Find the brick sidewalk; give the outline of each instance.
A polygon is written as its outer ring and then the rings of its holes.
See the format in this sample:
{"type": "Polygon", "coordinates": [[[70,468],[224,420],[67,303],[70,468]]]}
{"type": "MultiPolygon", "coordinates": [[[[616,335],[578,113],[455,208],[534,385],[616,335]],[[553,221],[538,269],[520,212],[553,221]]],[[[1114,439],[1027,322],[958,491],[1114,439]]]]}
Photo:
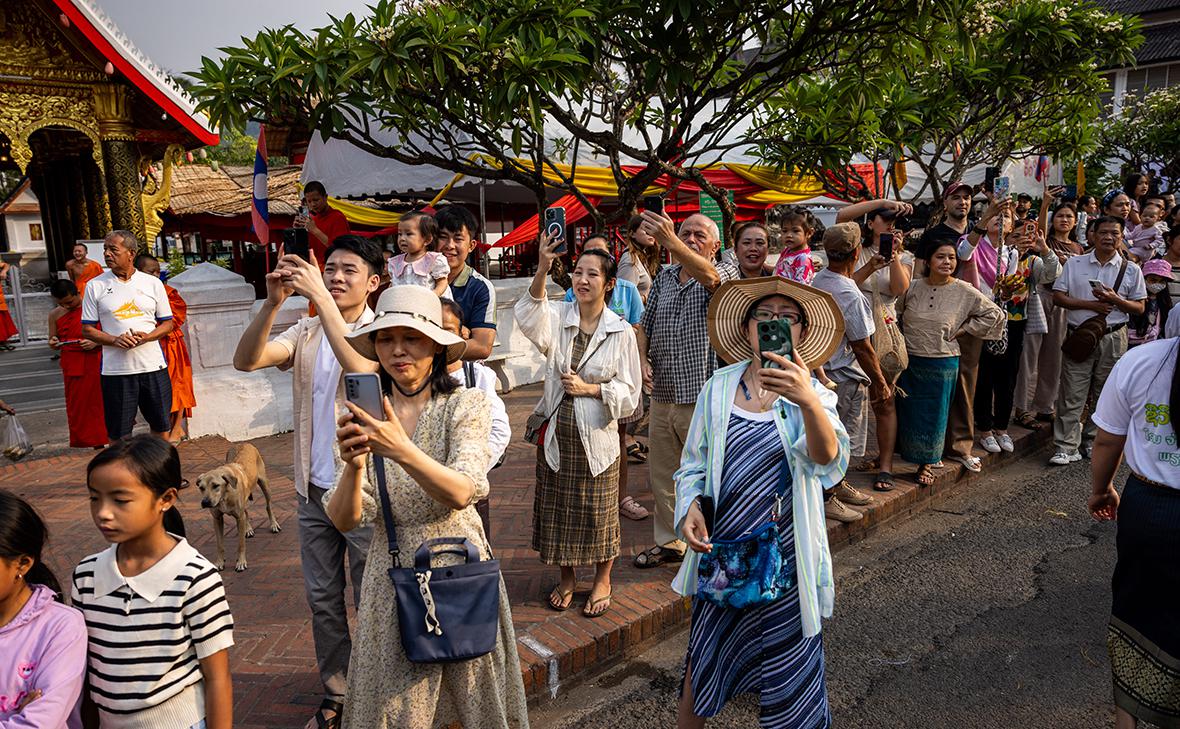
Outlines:
{"type": "MultiPolygon", "coordinates": [[[[611,611],[594,621],[580,616],[593,570],[587,567],[572,609],[560,615],[546,608],[545,597],[557,580],[557,570],[540,564],[530,547],[535,449],[520,439],[525,419],[540,395],[540,385],[519,388],[505,397],[515,434],[504,466],[492,473],[490,539],[499,556],[510,597],[527,692],[534,696],[555,692],[562,682],[641,650],[688,620],[688,603],[670,591],[671,567],[642,571],[631,566],[631,557],[652,544],[651,521],[622,520],[622,554],[613,573],[614,597],[611,611]]],[[[235,686],[235,724],[245,729],[301,726],[318,705],[320,694],[299,565],[295,495],[292,480],[292,437],[290,433],[253,440],[267,462],[281,534],[272,534],[265,528],[263,505],[257,499],[251,512],[257,536],[248,543],[249,570],[239,574],[230,569],[222,573],[236,620],[236,646],[230,653],[235,686]]],[[[89,451],[0,467],[0,486],[28,498],[48,521],[52,537],[47,562],[64,582],[79,559],[107,546],[90,519],[84,485],[85,465],[91,455],[89,451]]],[[[849,527],[828,522],[833,548],[862,538],[884,522],[922,507],[965,476],[957,466],[947,468],[935,486],[922,490],[903,480],[868,510],[866,518],[849,527]]],[[[204,438],[181,445],[185,477],[192,479],[223,461],[228,444],[222,438],[204,438]]],[[[199,508],[195,487],[181,496],[190,541],[208,557],[214,554],[211,519],[199,508]]],[[[653,509],[645,466],[631,465],[631,493],[646,506],[653,509]]],[[[1018,453],[1032,452],[1043,437],[1013,428],[1018,453]]],[[[857,487],[870,488],[867,474],[851,474],[850,479],[857,487]]],[[[236,534],[227,525],[227,551],[231,564],[236,534]]],[[[912,477],[912,465],[897,469],[901,480],[912,477]]],[[[990,469],[999,457],[984,459],[990,469]]]]}

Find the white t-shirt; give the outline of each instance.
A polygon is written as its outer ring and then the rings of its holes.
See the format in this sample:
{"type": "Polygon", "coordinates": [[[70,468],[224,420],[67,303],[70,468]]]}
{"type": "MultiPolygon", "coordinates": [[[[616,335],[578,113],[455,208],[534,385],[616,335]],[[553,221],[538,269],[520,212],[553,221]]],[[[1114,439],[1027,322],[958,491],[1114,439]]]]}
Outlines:
{"type": "Polygon", "coordinates": [[[336,483],[336,460],[333,448],[336,437],[336,396],[342,374],[342,368],[325,333],[321,340],[315,362],[312,386],[312,429],[309,482],[328,490],[336,483]]]}
{"type": "Polygon", "coordinates": [[[1180,445],[1169,412],[1171,382],[1176,363],[1177,339],[1165,339],[1143,344],[1128,351],[1114,366],[1102,390],[1093,418],[1095,425],[1110,433],[1126,437],[1124,452],[1128,466],[1136,473],[1152,481],[1180,489],[1180,445]]]}
{"type": "MultiPolygon", "coordinates": [[[[83,323],[100,326],[103,332],[117,336],[133,330],[146,334],[154,330],[159,323],[172,318],[168,297],[162,282],[156,277],[137,271],[125,282],[109,270],[91,280],[84,292],[81,318],[83,323]]],[[[159,341],[152,341],[128,350],[115,346],[102,346],[102,375],[125,375],[153,372],[167,367],[159,341]]]]}
{"type": "MultiPolygon", "coordinates": [[[[491,404],[492,423],[489,439],[489,448],[491,452],[489,465],[496,465],[504,454],[511,438],[511,429],[505,404],[496,391],[497,378],[491,369],[479,363],[466,363],[474,368],[474,387],[486,393],[491,404]]],[[[467,383],[464,367],[449,374],[455,381],[466,387],[467,383]]]]}

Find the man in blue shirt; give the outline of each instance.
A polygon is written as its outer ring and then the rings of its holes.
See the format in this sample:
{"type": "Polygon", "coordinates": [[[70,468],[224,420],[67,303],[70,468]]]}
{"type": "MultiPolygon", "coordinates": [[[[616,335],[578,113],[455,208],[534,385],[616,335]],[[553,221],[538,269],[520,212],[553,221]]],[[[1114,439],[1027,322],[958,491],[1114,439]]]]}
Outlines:
{"type": "Polygon", "coordinates": [[[440,207],[435,215],[438,231],[437,251],[446,257],[450,270],[448,281],[453,298],[463,311],[463,319],[470,332],[464,359],[475,361],[484,360],[490,355],[495,344],[496,330],[496,307],[495,290],[493,284],[467,264],[467,259],[475,245],[479,230],[479,225],[474,215],[466,208],[459,205],[451,204],[440,207]]]}

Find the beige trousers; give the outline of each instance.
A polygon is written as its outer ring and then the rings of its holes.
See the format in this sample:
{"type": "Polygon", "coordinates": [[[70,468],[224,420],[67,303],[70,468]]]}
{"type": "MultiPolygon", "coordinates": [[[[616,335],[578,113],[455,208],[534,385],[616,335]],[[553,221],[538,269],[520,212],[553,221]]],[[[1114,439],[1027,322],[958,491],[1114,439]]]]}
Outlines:
{"type": "Polygon", "coordinates": [[[960,350],[959,369],[949,413],[947,429],[944,444],[944,454],[948,456],[966,457],[971,455],[974,442],[974,430],[973,403],[983,340],[969,335],[965,335],[959,339],[960,350]]]}
{"type": "Polygon", "coordinates": [[[694,404],[674,404],[657,402],[653,400],[651,404],[649,431],[649,455],[648,460],[650,484],[655,503],[654,526],[655,544],[682,551],[687,547],[678,537],[675,527],[676,490],[673,475],[680,465],[681,454],[684,446],[694,410],[694,404]]]}
{"type": "Polygon", "coordinates": [[[1056,416],[1053,433],[1055,450],[1071,454],[1078,452],[1081,445],[1091,446],[1096,436],[1097,427],[1088,415],[1083,426],[1081,418],[1088,401],[1092,410],[1115,362],[1127,351],[1127,332],[1125,327],[1118,331],[1106,334],[1100,341],[1093,354],[1083,362],[1076,362],[1065,356],[1061,361],[1061,383],[1056,404],[1056,416]]]}
{"type": "Polygon", "coordinates": [[[1058,397],[1058,392],[1061,381],[1061,374],[1063,357],[1061,346],[1067,334],[1066,316],[1067,310],[1052,303],[1051,296],[1042,296],[1042,300],[1048,302],[1045,306],[1045,310],[1049,333],[1043,335],[1037,367],[1036,389],[1032,403],[1028,409],[1036,413],[1052,413],[1058,397]]]}

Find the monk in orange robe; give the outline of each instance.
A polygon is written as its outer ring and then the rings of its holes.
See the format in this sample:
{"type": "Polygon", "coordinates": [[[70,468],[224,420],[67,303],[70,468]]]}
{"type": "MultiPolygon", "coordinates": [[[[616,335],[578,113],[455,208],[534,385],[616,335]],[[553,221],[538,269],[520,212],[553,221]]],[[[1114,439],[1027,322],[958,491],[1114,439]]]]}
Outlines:
{"type": "MultiPolygon", "coordinates": [[[[187,304],[174,288],[165,284],[165,288],[172,311],[174,326],[172,332],[161,339],[160,344],[167,363],[172,392],[171,417],[172,428],[168,438],[174,444],[179,443],[187,434],[186,421],[196,404],[193,382],[191,360],[182,329],[187,317],[187,304]]],[[[139,271],[158,277],[161,271],[157,258],[147,254],[140,254],[136,259],[136,266],[139,271]]]]}
{"type": "Polygon", "coordinates": [[[4,287],[7,283],[10,265],[0,260],[0,349],[7,350],[15,349],[12,345],[8,344],[7,340],[19,333],[10,314],[4,292],[4,287]]]}
{"type": "Polygon", "coordinates": [[[51,283],[51,294],[59,306],[50,312],[48,322],[49,346],[60,353],[60,365],[63,373],[70,446],[80,448],[104,448],[109,441],[104,418],[104,407],[101,388],[101,346],[82,337],[81,310],[82,299],[72,281],[58,279],[51,283]]]}
{"type": "Polygon", "coordinates": [[[88,258],[88,249],[83,243],[76,243],[72,251],[73,258],[65,264],[70,278],[74,283],[80,296],[84,296],[86,285],[90,280],[102,274],[103,270],[101,265],[88,258]]]}

